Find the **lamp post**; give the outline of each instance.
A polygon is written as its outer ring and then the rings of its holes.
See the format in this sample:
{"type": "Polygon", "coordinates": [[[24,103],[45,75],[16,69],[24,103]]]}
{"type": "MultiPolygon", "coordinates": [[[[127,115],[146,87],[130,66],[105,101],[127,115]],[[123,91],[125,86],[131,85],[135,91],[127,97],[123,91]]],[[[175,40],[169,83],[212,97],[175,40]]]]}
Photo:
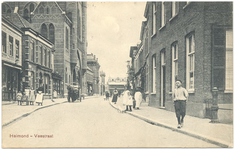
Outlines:
{"type": "Polygon", "coordinates": [[[210,123],[219,123],[218,118],[218,108],[219,110],[218,103],[218,91],[217,87],[214,87],[212,90],[213,99],[211,109],[211,119],[210,123]]]}

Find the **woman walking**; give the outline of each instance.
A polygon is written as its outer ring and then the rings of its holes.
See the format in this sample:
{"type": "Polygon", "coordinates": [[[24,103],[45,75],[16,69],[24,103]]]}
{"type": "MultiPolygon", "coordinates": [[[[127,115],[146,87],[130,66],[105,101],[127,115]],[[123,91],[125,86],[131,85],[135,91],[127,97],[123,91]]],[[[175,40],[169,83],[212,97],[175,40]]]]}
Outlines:
{"type": "Polygon", "coordinates": [[[117,88],[115,88],[115,90],[113,92],[113,97],[112,101],[115,105],[117,101],[118,93],[117,88]]]}

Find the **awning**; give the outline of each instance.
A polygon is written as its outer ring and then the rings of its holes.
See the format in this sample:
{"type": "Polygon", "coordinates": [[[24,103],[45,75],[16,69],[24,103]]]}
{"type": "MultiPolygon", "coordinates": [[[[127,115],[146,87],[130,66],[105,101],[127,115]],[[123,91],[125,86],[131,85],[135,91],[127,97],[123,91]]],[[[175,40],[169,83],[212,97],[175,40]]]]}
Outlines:
{"type": "Polygon", "coordinates": [[[14,68],[20,70],[22,70],[22,68],[17,66],[6,63],[3,63],[3,65],[14,68]]]}

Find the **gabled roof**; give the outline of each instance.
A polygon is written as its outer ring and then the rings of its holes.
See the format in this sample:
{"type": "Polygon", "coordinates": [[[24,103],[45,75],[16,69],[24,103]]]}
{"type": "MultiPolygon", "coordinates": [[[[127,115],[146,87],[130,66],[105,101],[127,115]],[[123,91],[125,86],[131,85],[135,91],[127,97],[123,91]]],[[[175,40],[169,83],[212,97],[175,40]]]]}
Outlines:
{"type": "MultiPolygon", "coordinates": [[[[57,7],[58,7],[61,12],[66,18],[67,19],[68,19],[71,24],[72,22],[68,17],[66,14],[67,13],[63,10],[62,9],[58,3],[56,2],[54,2],[57,7]]],[[[35,8],[31,14],[33,15],[36,10],[36,8],[37,10],[40,4],[41,3],[43,2],[38,2],[38,4],[35,8]]]]}

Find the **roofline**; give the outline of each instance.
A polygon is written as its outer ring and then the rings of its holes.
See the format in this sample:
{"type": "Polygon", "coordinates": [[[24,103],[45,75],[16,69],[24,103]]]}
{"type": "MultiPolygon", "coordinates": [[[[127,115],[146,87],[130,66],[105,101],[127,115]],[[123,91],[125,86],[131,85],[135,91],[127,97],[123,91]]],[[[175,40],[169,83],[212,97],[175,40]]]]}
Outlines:
{"type": "Polygon", "coordinates": [[[24,33],[21,29],[14,24],[6,18],[7,17],[2,16],[2,21],[3,21],[11,25],[13,25],[11,26],[22,34],[24,33]]]}

